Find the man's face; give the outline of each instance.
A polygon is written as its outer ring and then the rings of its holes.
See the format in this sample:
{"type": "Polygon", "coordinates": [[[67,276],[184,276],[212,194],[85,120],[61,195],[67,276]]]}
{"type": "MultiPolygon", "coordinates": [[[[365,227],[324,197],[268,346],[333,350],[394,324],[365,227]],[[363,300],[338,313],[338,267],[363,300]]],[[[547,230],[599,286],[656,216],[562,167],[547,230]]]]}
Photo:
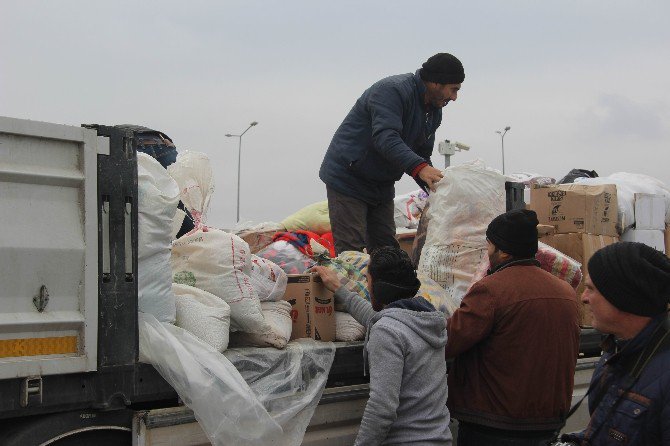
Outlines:
{"type": "Polygon", "coordinates": [[[426,94],[425,94],[427,102],[436,108],[442,108],[447,105],[448,102],[457,100],[458,91],[461,89],[461,84],[442,84],[431,82],[426,82],[426,94]]]}
{"type": "Polygon", "coordinates": [[[581,297],[582,302],[589,305],[592,316],[592,323],[593,327],[603,333],[617,333],[620,326],[621,316],[622,312],[609,302],[597,289],[588,275],[584,281],[585,287],[581,297]]]}
{"type": "Polygon", "coordinates": [[[503,252],[496,248],[496,246],[487,239],[487,252],[491,269],[492,269],[503,263],[505,259],[503,258],[504,254],[503,252]]]}

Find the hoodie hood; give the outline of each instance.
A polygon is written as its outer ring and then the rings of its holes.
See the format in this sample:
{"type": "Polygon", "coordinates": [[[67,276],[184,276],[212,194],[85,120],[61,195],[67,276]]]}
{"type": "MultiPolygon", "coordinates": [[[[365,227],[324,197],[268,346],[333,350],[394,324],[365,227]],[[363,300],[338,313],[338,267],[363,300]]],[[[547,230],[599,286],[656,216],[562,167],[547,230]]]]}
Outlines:
{"type": "Polygon", "coordinates": [[[420,297],[399,300],[388,305],[382,310],[375,314],[372,318],[369,326],[371,327],[382,318],[392,318],[402,323],[424,340],[432,347],[437,349],[445,346],[447,342],[446,320],[443,313],[436,310],[428,301],[420,297]]]}

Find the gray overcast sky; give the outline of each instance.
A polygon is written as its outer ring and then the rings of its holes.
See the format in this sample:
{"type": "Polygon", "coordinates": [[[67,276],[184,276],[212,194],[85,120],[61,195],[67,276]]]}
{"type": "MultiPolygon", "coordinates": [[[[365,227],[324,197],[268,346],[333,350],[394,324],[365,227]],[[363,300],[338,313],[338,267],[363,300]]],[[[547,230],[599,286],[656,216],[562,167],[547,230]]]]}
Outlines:
{"type": "MultiPolygon", "coordinates": [[[[242,132],[254,119],[260,123],[242,138],[241,213],[242,221],[278,221],[307,204],[325,199],[325,187],[318,178],[318,169],[333,132],[364,89],[383,76],[415,71],[425,59],[437,52],[450,52],[462,59],[467,76],[457,101],[448,105],[436,137],[470,144],[472,150],[455,155],[452,165],[480,157],[490,166],[501,169],[500,137],[494,132],[510,124],[512,128],[505,138],[506,172],[533,172],[559,178],[575,167],[593,169],[602,175],[622,171],[648,174],[670,184],[670,26],[670,1],[634,1],[405,1],[154,1],[0,0],[0,115],[66,124],[97,123],[106,124],[137,123],[166,132],[181,150],[205,151],[211,158],[217,184],[208,221],[214,226],[231,227],[235,221],[237,166],[237,140],[222,135],[242,132]]],[[[398,195],[418,188],[407,176],[396,187],[398,195]]],[[[444,159],[435,154],[433,164],[442,168],[444,159]]]]}

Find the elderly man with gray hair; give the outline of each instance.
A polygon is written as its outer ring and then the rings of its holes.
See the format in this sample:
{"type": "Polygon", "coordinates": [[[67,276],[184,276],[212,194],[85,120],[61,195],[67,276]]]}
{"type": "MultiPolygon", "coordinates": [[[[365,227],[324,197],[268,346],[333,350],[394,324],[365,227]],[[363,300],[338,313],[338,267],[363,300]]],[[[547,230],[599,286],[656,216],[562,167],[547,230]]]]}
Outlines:
{"type": "Polygon", "coordinates": [[[603,345],[604,353],[593,375],[588,395],[591,418],[586,430],[562,436],[563,444],[601,446],[609,445],[650,446],[670,445],[670,324],[668,318],[668,304],[670,300],[670,258],[643,243],[621,242],[606,247],[596,252],[589,261],[585,292],[580,299],[589,306],[593,316],[593,326],[601,332],[609,334],[603,345]]]}

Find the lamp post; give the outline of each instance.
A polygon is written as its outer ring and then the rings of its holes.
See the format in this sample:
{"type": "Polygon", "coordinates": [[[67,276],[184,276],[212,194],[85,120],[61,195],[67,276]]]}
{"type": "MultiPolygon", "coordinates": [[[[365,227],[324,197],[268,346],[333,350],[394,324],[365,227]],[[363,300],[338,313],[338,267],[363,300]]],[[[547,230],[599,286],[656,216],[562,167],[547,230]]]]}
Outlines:
{"type": "Polygon", "coordinates": [[[504,138],[505,134],[512,128],[510,126],[506,126],[503,131],[496,131],[501,137],[502,157],[502,170],[503,176],[505,173],[505,165],[504,144],[504,138]]]}
{"type": "Polygon", "coordinates": [[[242,133],[238,135],[232,134],[225,134],[226,137],[235,137],[239,138],[238,151],[238,160],[237,183],[237,205],[236,222],[239,223],[240,217],[240,178],[241,156],[242,136],[252,127],[257,125],[259,123],[254,120],[242,133]]]}

